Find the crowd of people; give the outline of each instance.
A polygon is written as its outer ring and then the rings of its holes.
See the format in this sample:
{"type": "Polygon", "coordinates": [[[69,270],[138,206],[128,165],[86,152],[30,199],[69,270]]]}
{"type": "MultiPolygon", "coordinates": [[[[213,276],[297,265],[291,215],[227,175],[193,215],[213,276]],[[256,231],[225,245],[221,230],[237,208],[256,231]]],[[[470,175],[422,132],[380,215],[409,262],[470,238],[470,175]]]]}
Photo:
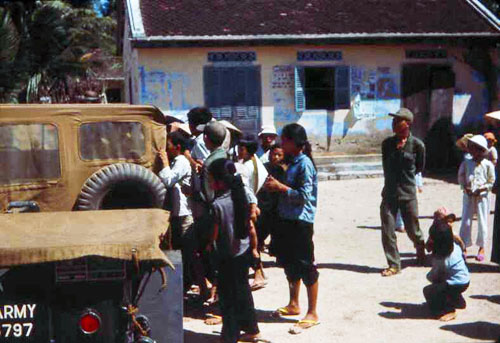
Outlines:
{"type": "Polygon", "coordinates": [[[209,306],[218,303],[221,316],[214,315],[205,322],[213,325],[222,322],[221,340],[225,342],[256,341],[260,336],[252,295],[252,291],[264,288],[267,283],[260,256],[265,251],[274,256],[285,272],[289,285],[290,295],[288,304],[276,310],[275,316],[300,314],[299,293],[302,281],[306,287],[309,300],[307,314],[289,330],[296,334],[319,323],[316,309],[319,273],[314,262],[313,227],[317,203],[317,171],[311,155],[311,148],[305,129],[298,124],[289,124],[283,128],[280,137],[273,126],[264,126],[257,138],[245,134],[228,121],[216,121],[207,108],[197,107],[188,112],[189,125],[174,123],[168,127],[166,150],[158,151],[162,166],[159,176],[167,188],[166,207],[171,213],[169,227],[162,239],[162,248],[181,249],[183,260],[184,293],[195,293],[199,301],[209,306]],[[250,267],[255,270],[253,283],[248,282],[250,267]],[[264,243],[270,236],[270,245],[264,243]]]}
{"type": "MultiPolygon", "coordinates": [[[[290,328],[289,332],[295,334],[319,324],[317,305],[319,274],[315,263],[313,238],[318,189],[317,173],[306,131],[301,125],[294,123],[283,126],[280,137],[273,126],[263,126],[258,138],[246,135],[230,122],[215,120],[207,108],[197,107],[188,112],[189,125],[176,123],[169,126],[166,149],[158,152],[163,165],[159,175],[167,188],[166,206],[171,213],[169,231],[161,238],[164,248],[181,249],[183,258],[184,293],[196,294],[197,299],[208,306],[218,303],[221,316],[213,315],[206,324],[222,324],[221,340],[225,342],[256,341],[260,336],[253,300],[252,292],[266,287],[267,282],[260,256],[264,252],[276,257],[278,265],[283,268],[288,282],[289,298],[287,305],[276,309],[274,316],[297,315],[301,313],[298,293],[303,282],[307,289],[308,307],[305,316],[290,328]],[[249,268],[254,270],[253,282],[249,282],[249,268]]],[[[431,284],[422,290],[429,308],[436,317],[444,321],[455,319],[457,308],[465,308],[466,304],[462,294],[469,286],[470,278],[466,263],[468,249],[472,246],[471,231],[472,220],[476,215],[478,224],[477,254],[473,256],[479,262],[483,261],[488,230],[487,220],[491,205],[491,191],[495,192],[495,167],[498,157],[495,147],[495,136],[489,132],[484,135],[465,135],[456,145],[465,152],[458,173],[458,181],[463,191],[463,210],[459,235],[454,235],[453,226],[456,216],[443,208],[437,210],[426,242],[419,224],[417,193],[422,191],[422,173],[425,162],[425,144],[410,134],[414,116],[408,109],[402,108],[393,115],[393,135],[382,142],[384,184],[380,209],[382,244],[388,265],[381,273],[384,278],[401,273],[401,262],[397,244],[396,231],[406,232],[416,248],[417,264],[425,264],[427,250],[432,255],[432,268],[428,275],[431,284]]],[[[500,216],[496,216],[492,254],[492,261],[500,263],[500,216]]],[[[500,202],[496,199],[496,213],[500,213],[500,202]]]]}

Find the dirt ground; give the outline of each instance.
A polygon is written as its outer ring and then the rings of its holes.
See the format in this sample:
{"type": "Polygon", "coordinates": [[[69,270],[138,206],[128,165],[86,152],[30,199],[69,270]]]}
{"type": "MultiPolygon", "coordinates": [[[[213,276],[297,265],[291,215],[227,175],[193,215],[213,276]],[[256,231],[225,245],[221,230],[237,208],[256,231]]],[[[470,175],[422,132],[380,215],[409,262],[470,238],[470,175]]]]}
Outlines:
{"type": "MultiPolygon", "coordinates": [[[[286,304],[288,299],[288,287],[282,270],[276,267],[272,258],[264,254],[265,270],[269,282],[268,287],[253,293],[262,337],[273,342],[407,342],[447,342],[454,343],[495,341],[500,335],[500,267],[488,262],[479,263],[472,259],[468,259],[468,265],[471,272],[471,285],[464,295],[467,302],[467,309],[459,311],[457,320],[445,323],[430,319],[421,290],[427,283],[425,276],[430,267],[415,267],[415,252],[409,239],[404,233],[398,233],[398,243],[403,262],[402,274],[387,278],[380,277],[380,271],[386,264],[381,244],[379,211],[380,195],[384,179],[366,179],[320,182],[319,187],[319,205],[314,237],[317,263],[320,271],[320,291],[318,308],[321,324],[295,336],[288,334],[288,329],[300,316],[278,319],[271,318],[270,313],[277,308],[286,304]]],[[[425,178],[424,193],[419,195],[421,226],[427,237],[433,211],[440,206],[446,206],[459,216],[461,215],[462,195],[458,185],[435,179],[425,178]]],[[[185,343],[216,342],[222,326],[204,326],[201,313],[186,308],[184,323],[185,343]]],[[[491,245],[491,230],[494,216],[490,215],[490,235],[487,244],[487,261],[489,261],[491,245]]],[[[302,288],[301,297],[302,310],[306,311],[307,301],[305,288],[302,288]]],[[[458,233],[460,222],[454,224],[454,231],[458,233]]],[[[475,241],[477,227],[474,221],[473,236],[475,241]]],[[[468,253],[476,253],[478,248],[474,247],[468,253]]]]}

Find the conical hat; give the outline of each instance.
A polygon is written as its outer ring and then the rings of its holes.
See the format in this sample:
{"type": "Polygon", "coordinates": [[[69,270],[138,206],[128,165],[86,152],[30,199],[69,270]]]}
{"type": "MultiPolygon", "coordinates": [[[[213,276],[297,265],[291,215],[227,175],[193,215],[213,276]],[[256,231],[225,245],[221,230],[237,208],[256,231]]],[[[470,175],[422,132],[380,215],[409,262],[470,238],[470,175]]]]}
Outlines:
{"type": "Polygon", "coordinates": [[[500,120],[500,111],[496,111],[492,112],[485,114],[486,117],[489,118],[497,120],[500,120]]]}

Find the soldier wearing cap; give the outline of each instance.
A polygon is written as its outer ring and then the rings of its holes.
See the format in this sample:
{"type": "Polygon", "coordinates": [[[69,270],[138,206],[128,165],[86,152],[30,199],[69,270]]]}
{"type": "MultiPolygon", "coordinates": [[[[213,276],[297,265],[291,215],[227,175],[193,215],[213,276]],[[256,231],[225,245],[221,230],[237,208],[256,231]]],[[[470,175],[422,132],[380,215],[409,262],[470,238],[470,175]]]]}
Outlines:
{"type": "Polygon", "coordinates": [[[385,180],[380,210],[382,229],[382,242],[385,254],[389,267],[383,270],[382,276],[391,276],[400,272],[401,268],[400,256],[397,246],[396,230],[395,220],[398,208],[401,212],[407,234],[414,244],[417,252],[417,263],[421,264],[425,263],[425,253],[423,235],[419,225],[415,175],[423,170],[425,158],[425,146],[421,140],[411,135],[410,128],[413,121],[413,113],[404,107],[397,112],[389,115],[393,117],[392,127],[394,135],[384,140],[382,144],[382,153],[384,176],[385,180]]]}

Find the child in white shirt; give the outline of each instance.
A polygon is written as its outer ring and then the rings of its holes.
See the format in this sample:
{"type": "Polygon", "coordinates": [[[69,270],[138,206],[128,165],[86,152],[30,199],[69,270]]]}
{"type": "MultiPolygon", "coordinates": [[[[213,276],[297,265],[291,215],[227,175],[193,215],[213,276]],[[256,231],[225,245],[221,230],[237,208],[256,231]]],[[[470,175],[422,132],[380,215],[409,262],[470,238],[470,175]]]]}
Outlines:
{"type": "Polygon", "coordinates": [[[495,181],[495,168],[491,161],[485,158],[488,151],[487,139],[481,135],[476,135],[468,140],[467,149],[473,159],[469,159],[465,158],[460,166],[458,174],[458,181],[463,190],[463,202],[462,221],[460,231],[460,236],[464,242],[467,248],[472,246],[471,233],[472,216],[476,211],[478,222],[478,233],[476,243],[479,247],[478,253],[476,257],[478,261],[484,261],[484,247],[487,236],[487,228],[489,207],[488,200],[488,195],[495,181]]]}

